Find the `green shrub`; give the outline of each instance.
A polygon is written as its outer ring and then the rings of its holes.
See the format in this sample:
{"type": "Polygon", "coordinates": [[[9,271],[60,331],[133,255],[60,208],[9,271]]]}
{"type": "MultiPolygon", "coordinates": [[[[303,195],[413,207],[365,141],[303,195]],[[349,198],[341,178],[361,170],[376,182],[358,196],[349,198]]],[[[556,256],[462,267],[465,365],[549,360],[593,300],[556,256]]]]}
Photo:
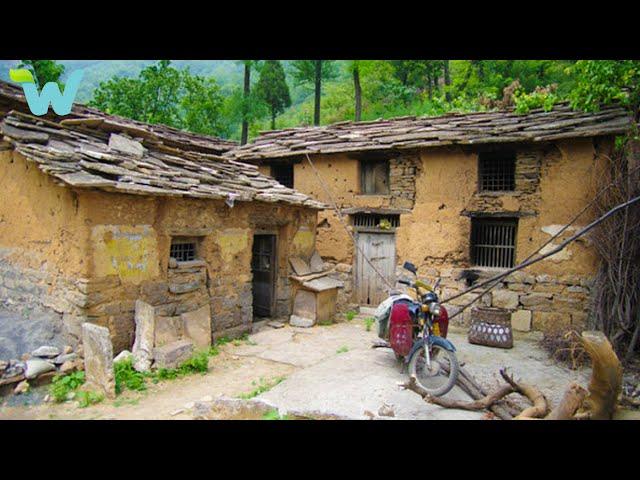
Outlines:
{"type": "Polygon", "coordinates": [[[133,366],[133,359],[128,358],[115,363],[114,362],[114,367],[116,386],[116,394],[119,394],[126,389],[136,391],[142,391],[146,389],[146,383],[144,374],[135,370],[133,366]]]}
{"type": "Polygon", "coordinates": [[[84,371],[77,371],[66,375],[56,375],[52,380],[52,382],[49,388],[49,392],[55,402],[59,403],[69,399],[71,393],[73,393],[81,386],[85,383],[85,375],[84,371]]]}
{"type": "Polygon", "coordinates": [[[262,420],[292,420],[290,419],[292,418],[287,415],[281,416],[276,408],[268,411],[262,416],[262,420]]]}
{"type": "Polygon", "coordinates": [[[346,346],[342,346],[335,352],[338,354],[345,353],[349,351],[348,347],[346,346]]]}
{"type": "Polygon", "coordinates": [[[354,319],[356,315],[356,312],[354,311],[347,311],[345,314],[347,321],[350,321],[354,319]]]}

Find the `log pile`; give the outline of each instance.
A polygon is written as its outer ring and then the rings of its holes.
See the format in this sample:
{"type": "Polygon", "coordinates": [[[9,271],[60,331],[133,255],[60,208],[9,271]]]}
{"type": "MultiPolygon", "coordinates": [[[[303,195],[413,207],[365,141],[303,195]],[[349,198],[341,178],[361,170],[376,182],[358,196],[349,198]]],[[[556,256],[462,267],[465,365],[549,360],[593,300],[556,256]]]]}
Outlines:
{"type": "Polygon", "coordinates": [[[5,117],[0,125],[4,147],[13,149],[38,166],[41,171],[52,176],[62,185],[130,194],[187,197],[225,200],[232,206],[234,201],[259,201],[273,203],[283,203],[321,209],[323,204],[300,192],[283,186],[270,177],[260,174],[255,166],[224,158],[212,153],[206,153],[193,145],[193,134],[185,134],[188,138],[178,145],[176,137],[168,145],[165,138],[148,131],[133,131],[105,118],[66,119],[56,122],[13,111],[5,117]]]}
{"type": "Polygon", "coordinates": [[[461,369],[457,385],[471,397],[473,401],[463,401],[448,399],[444,397],[432,397],[417,384],[414,376],[402,388],[415,392],[427,402],[446,408],[470,410],[489,410],[502,419],[528,420],[533,419],[558,420],[612,419],[621,395],[622,379],[622,367],[609,341],[601,331],[587,331],[582,333],[580,339],[592,362],[592,376],[587,390],[574,382],[568,386],[559,404],[553,408],[541,391],[534,386],[515,380],[504,368],[499,372],[506,383],[489,394],[481,388],[465,370],[461,369]],[[527,399],[531,405],[520,412],[514,412],[513,406],[505,402],[506,396],[517,393],[527,399]]]}
{"type": "Polygon", "coordinates": [[[625,109],[615,106],[607,107],[597,112],[580,112],[572,110],[568,104],[564,103],[548,112],[538,109],[524,115],[517,114],[512,110],[463,114],[453,113],[435,117],[405,117],[364,122],[340,122],[320,127],[301,127],[265,132],[252,143],[229,151],[225,155],[244,161],[253,162],[269,158],[281,158],[309,154],[325,154],[341,152],[360,152],[410,149],[451,145],[468,145],[523,142],[544,142],[572,138],[622,134],[631,124],[631,117],[625,109]]]}

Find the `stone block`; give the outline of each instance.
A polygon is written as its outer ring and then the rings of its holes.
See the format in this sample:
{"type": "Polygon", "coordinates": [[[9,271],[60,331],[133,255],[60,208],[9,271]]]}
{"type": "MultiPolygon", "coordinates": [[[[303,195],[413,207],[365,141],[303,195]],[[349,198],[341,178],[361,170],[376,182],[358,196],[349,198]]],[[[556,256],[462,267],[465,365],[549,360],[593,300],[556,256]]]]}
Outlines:
{"type": "Polygon", "coordinates": [[[538,283],[534,285],[533,290],[534,292],[553,293],[560,293],[564,290],[565,286],[561,284],[551,283],[538,283]]]}
{"type": "Polygon", "coordinates": [[[305,290],[298,290],[295,296],[293,310],[293,315],[310,319],[315,323],[316,317],[316,294],[313,292],[305,290]]]}
{"type": "Polygon", "coordinates": [[[138,371],[148,371],[151,365],[152,354],[154,343],[155,321],[155,312],[153,306],[141,300],[137,300],[135,308],[135,338],[132,352],[134,356],[134,368],[138,371]]]}
{"type": "Polygon", "coordinates": [[[155,320],[155,339],[154,344],[156,348],[180,340],[183,334],[183,328],[181,316],[157,316],[155,320]]]}
{"type": "Polygon", "coordinates": [[[571,316],[567,313],[534,311],[532,314],[532,326],[534,330],[541,331],[548,331],[564,327],[568,327],[571,323],[571,316]]]}
{"type": "Polygon", "coordinates": [[[513,330],[527,332],[531,330],[532,318],[532,312],[528,310],[517,310],[511,314],[511,322],[513,330]]]}
{"type": "Polygon", "coordinates": [[[531,293],[524,295],[520,295],[520,302],[524,307],[533,306],[551,306],[551,299],[552,295],[548,293],[537,293],[531,293]]]}
{"type": "Polygon", "coordinates": [[[174,294],[182,294],[192,292],[198,290],[202,285],[200,281],[192,281],[194,282],[180,283],[169,283],[169,291],[174,294]]]}
{"type": "Polygon", "coordinates": [[[194,345],[199,349],[208,348],[211,344],[212,335],[211,324],[211,307],[207,304],[197,310],[181,314],[184,336],[193,341],[194,345]]]}
{"type": "Polygon", "coordinates": [[[291,315],[290,318],[289,322],[291,326],[298,327],[307,328],[311,327],[315,325],[315,319],[308,318],[295,315],[291,315]]]}
{"type": "Polygon", "coordinates": [[[115,398],[115,379],[113,367],[113,350],[109,331],[107,328],[98,326],[90,323],[84,323],[82,327],[83,348],[84,352],[85,385],[86,390],[96,391],[103,394],[108,398],[115,398]]]}
{"type": "Polygon", "coordinates": [[[535,283],[535,276],[531,274],[521,271],[516,271],[505,277],[504,281],[510,283],[520,283],[531,284],[535,283]]]}
{"type": "Polygon", "coordinates": [[[192,356],[194,349],[194,345],[192,341],[186,340],[181,340],[154,348],[153,353],[154,363],[154,367],[172,369],[178,367],[192,356]]]}
{"type": "Polygon", "coordinates": [[[518,293],[510,290],[501,289],[499,290],[494,290],[492,293],[492,306],[495,307],[507,309],[512,310],[518,308],[519,295],[518,293]]]}

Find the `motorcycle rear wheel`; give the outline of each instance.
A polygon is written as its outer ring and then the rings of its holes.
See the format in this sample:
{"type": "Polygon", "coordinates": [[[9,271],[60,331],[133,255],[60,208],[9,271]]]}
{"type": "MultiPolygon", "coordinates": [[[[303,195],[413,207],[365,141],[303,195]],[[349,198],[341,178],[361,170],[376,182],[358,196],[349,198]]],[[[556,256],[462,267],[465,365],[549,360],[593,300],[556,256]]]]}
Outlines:
{"type": "Polygon", "coordinates": [[[420,348],[416,350],[410,359],[408,367],[408,374],[415,377],[418,384],[421,387],[432,396],[441,396],[449,392],[456,384],[459,372],[459,363],[456,354],[438,345],[433,345],[431,349],[431,369],[427,369],[424,348],[420,348]]]}

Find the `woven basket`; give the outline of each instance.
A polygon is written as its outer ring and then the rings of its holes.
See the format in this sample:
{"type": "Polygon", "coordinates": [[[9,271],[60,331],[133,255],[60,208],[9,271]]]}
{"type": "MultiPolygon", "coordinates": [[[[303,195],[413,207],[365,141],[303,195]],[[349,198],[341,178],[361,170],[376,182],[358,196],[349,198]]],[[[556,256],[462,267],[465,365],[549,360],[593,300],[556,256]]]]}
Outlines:
{"type": "Polygon", "coordinates": [[[511,325],[511,315],[509,311],[497,308],[485,307],[475,307],[471,309],[471,324],[468,336],[468,341],[473,344],[481,345],[500,348],[513,348],[513,337],[511,325]]]}

